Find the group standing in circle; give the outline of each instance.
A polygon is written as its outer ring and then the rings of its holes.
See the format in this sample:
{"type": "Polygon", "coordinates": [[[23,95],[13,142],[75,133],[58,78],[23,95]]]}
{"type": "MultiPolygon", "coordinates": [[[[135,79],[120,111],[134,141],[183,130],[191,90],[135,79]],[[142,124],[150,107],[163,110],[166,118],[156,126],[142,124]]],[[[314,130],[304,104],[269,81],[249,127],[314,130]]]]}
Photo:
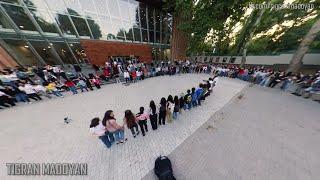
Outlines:
{"type": "Polygon", "coordinates": [[[162,97],[158,105],[156,105],[155,101],[151,100],[147,111],[144,107],[140,107],[138,113],[134,114],[130,109],[124,111],[123,125],[120,125],[117,121],[112,110],[106,111],[104,117],[102,121],[97,117],[91,120],[90,129],[90,133],[93,135],[98,136],[101,141],[105,144],[107,148],[110,148],[114,143],[119,144],[125,143],[128,140],[125,137],[125,125],[131,132],[133,138],[136,138],[141,132],[142,136],[146,136],[149,130],[148,127],[148,120],[150,121],[151,129],[155,131],[161,126],[166,125],[166,122],[171,123],[178,118],[179,114],[183,111],[188,111],[195,107],[200,106],[207,96],[209,96],[212,91],[212,88],[216,85],[217,77],[213,78],[209,78],[205,83],[200,83],[198,88],[188,89],[186,96],[181,92],[180,97],[177,95],[174,96],[170,95],[166,98],[162,97]]]}

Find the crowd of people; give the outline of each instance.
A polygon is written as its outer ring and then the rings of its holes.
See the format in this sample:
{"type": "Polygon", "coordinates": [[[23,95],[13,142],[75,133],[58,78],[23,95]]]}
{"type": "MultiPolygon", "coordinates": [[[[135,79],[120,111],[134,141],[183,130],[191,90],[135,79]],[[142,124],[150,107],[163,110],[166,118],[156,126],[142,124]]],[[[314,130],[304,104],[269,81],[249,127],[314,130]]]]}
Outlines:
{"type": "Polygon", "coordinates": [[[320,71],[313,74],[307,74],[299,73],[295,74],[282,71],[277,71],[258,66],[250,68],[241,68],[235,65],[217,65],[198,63],[191,63],[190,61],[168,62],[160,62],[157,64],[145,64],[136,60],[128,61],[109,60],[104,66],[93,65],[92,71],[84,73],[80,65],[73,65],[72,70],[66,72],[59,66],[52,66],[48,65],[43,67],[36,66],[24,67],[19,67],[12,69],[7,69],[0,71],[0,108],[15,106],[18,103],[32,103],[32,101],[40,101],[45,97],[50,99],[54,97],[63,98],[66,92],[70,92],[75,95],[80,92],[91,91],[95,89],[100,89],[103,84],[110,82],[122,83],[126,85],[140,81],[150,77],[165,75],[172,75],[184,73],[202,73],[213,74],[220,76],[240,79],[263,86],[272,88],[279,86],[282,90],[291,92],[293,94],[307,98],[320,92],[320,71]]]}
{"type": "Polygon", "coordinates": [[[70,92],[74,95],[79,93],[79,91],[84,92],[102,88],[101,85],[110,82],[123,83],[127,85],[133,83],[143,80],[146,78],[163,75],[173,75],[179,73],[205,72],[210,73],[210,70],[199,68],[194,64],[192,64],[188,61],[184,63],[180,62],[171,63],[169,62],[161,62],[157,64],[145,64],[136,60],[134,61],[107,61],[104,66],[93,65],[92,71],[84,73],[80,65],[73,65],[72,70],[66,72],[58,65],[54,66],[48,65],[43,67],[35,66],[11,68],[0,71],[0,109],[6,107],[16,106],[17,103],[32,103],[32,100],[37,101],[41,101],[45,97],[50,99],[54,97],[64,98],[66,92],[70,92]]]}
{"type": "Polygon", "coordinates": [[[308,98],[312,96],[320,93],[320,71],[313,74],[305,74],[301,72],[297,73],[293,73],[289,72],[287,73],[284,71],[277,71],[258,66],[250,68],[240,68],[237,66],[226,66],[220,65],[222,66],[214,66],[213,71],[216,75],[225,77],[236,78],[256,84],[265,87],[271,87],[269,88],[279,87],[281,90],[286,91],[298,96],[302,96],[308,98]]]}
{"type": "Polygon", "coordinates": [[[102,120],[97,117],[92,119],[89,128],[92,135],[96,136],[105,144],[107,148],[110,148],[114,143],[118,144],[123,143],[128,140],[125,137],[125,127],[131,131],[133,138],[136,138],[141,132],[142,136],[145,136],[150,128],[148,128],[150,125],[152,130],[157,130],[161,126],[166,125],[166,123],[171,123],[179,118],[178,116],[185,111],[188,111],[201,105],[204,100],[209,96],[212,91],[213,87],[217,84],[218,80],[218,76],[214,76],[216,77],[210,78],[203,83],[200,83],[198,88],[194,87],[186,91],[186,94],[182,93],[174,96],[170,95],[166,98],[162,97],[158,105],[154,100],[150,100],[149,106],[147,110],[143,107],[139,107],[138,113],[133,113],[132,110],[125,110],[124,112],[123,123],[117,121],[112,110],[106,111],[102,120]]]}

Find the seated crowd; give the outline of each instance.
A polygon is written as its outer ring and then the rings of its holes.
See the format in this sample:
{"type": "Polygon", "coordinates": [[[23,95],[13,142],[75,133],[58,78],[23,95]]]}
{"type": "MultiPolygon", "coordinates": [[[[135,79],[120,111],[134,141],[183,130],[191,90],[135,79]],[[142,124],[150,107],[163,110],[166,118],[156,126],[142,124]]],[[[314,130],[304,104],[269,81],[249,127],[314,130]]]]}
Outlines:
{"type": "Polygon", "coordinates": [[[219,76],[234,78],[238,78],[261,86],[273,88],[277,86],[282,90],[286,91],[298,96],[302,96],[306,98],[312,97],[312,99],[316,100],[320,100],[320,71],[313,74],[303,74],[302,72],[294,74],[290,72],[288,74],[284,71],[275,71],[271,69],[267,69],[263,67],[245,68],[240,68],[237,66],[213,66],[213,73],[219,76]]]}
{"type": "Polygon", "coordinates": [[[43,67],[32,66],[24,68],[22,67],[18,67],[14,69],[7,69],[0,71],[0,108],[14,106],[20,102],[31,103],[31,100],[38,101],[42,100],[42,95],[50,99],[54,96],[64,98],[64,92],[68,91],[74,94],[78,94],[79,89],[82,92],[92,90],[95,88],[100,89],[102,84],[113,81],[117,83],[125,82],[124,84],[134,83],[149,77],[164,75],[173,75],[179,73],[199,73],[204,72],[211,73],[205,68],[187,63],[184,64],[176,62],[172,64],[162,62],[156,65],[152,64],[148,65],[138,62],[126,62],[126,63],[114,61],[113,63],[106,62],[103,68],[93,64],[94,71],[85,75],[79,65],[74,65],[72,70],[70,72],[66,72],[59,66],[52,66],[48,65],[43,67]]]}
{"type": "Polygon", "coordinates": [[[147,111],[144,107],[139,107],[138,113],[134,113],[130,110],[125,110],[124,112],[123,123],[119,123],[116,119],[112,110],[106,111],[102,120],[102,121],[97,117],[91,120],[90,129],[90,133],[95,136],[97,136],[109,149],[114,143],[118,144],[123,143],[128,140],[126,139],[124,134],[125,132],[125,127],[131,131],[133,137],[136,138],[141,132],[142,136],[146,135],[148,131],[148,120],[149,120],[152,130],[157,130],[160,125],[164,125],[167,123],[171,123],[178,118],[178,117],[183,111],[187,111],[198,106],[201,106],[202,102],[209,96],[213,88],[217,84],[218,76],[213,78],[209,78],[205,83],[200,83],[198,88],[187,89],[186,94],[182,93],[181,92],[180,96],[176,95],[174,96],[170,95],[166,98],[162,97],[158,105],[152,100],[150,101],[149,106],[147,111]]]}

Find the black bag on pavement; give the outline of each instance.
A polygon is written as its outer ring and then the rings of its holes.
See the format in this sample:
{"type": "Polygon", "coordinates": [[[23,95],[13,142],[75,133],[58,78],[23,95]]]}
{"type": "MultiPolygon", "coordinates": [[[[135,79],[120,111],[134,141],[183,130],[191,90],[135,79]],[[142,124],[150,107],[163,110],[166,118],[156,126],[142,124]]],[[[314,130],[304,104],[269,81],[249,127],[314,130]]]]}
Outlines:
{"type": "Polygon", "coordinates": [[[173,174],[172,166],[171,162],[168,157],[164,156],[159,156],[156,160],[154,169],[155,173],[159,179],[160,180],[176,180],[173,174]]]}

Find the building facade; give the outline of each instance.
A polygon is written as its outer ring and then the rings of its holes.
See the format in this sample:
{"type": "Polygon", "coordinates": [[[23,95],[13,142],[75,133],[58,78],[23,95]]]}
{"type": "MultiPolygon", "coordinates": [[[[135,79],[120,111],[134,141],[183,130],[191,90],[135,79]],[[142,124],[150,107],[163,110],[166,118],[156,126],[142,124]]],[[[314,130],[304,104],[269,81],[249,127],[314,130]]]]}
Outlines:
{"type": "Polygon", "coordinates": [[[169,59],[170,50],[170,41],[172,29],[172,16],[168,13],[161,11],[161,0],[156,0],[152,1],[142,0],[138,1],[134,0],[0,0],[0,66],[31,65],[60,64],[60,65],[82,63],[89,61],[96,64],[102,64],[110,58],[119,57],[126,58],[134,56],[145,62],[149,62],[152,60],[169,59]]]}

